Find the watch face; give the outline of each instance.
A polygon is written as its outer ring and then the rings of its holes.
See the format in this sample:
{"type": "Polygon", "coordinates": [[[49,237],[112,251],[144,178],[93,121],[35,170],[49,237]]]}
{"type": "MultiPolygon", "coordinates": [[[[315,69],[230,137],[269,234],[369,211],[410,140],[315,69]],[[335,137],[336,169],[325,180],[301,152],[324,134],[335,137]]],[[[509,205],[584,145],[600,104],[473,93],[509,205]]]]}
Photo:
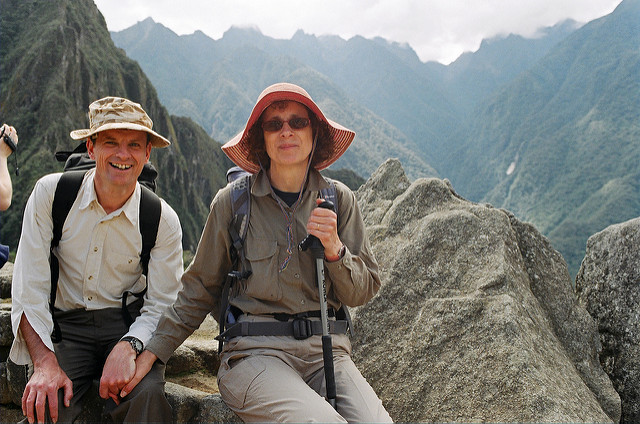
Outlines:
{"type": "Polygon", "coordinates": [[[136,354],[140,354],[143,349],[143,345],[141,341],[139,339],[132,337],[127,340],[130,344],[136,353],[136,354]]]}

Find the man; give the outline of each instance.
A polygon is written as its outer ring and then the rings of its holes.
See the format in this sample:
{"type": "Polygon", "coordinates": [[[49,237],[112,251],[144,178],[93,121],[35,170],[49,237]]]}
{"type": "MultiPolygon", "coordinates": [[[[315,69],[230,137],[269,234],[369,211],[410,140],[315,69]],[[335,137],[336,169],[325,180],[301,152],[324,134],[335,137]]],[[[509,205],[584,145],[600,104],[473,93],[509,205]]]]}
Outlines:
{"type": "Polygon", "coordinates": [[[143,276],[140,258],[142,244],[139,217],[141,187],[137,180],[150,156],[152,146],[165,148],[170,142],[152,130],[152,122],[140,105],[123,98],[107,97],[96,101],[89,106],[90,129],[72,131],[70,135],[77,140],[86,139],[87,152],[97,167],[87,172],[63,227],[59,244],[53,251],[59,262],[58,286],[53,318],[48,306],[51,284],[49,254],[52,237],[52,202],[61,173],[46,175],[37,182],[25,208],[22,232],[15,263],[12,290],[12,326],[16,337],[9,358],[18,365],[33,361],[33,373],[26,386],[22,400],[22,409],[30,423],[46,420],[72,422],[82,411],[82,398],[95,379],[99,379],[99,395],[106,400],[105,410],[116,422],[160,422],[171,418],[171,409],[164,395],[164,365],[157,364],[137,390],[123,397],[119,393],[135,373],[137,356],[150,338],[164,309],[173,302],[180,287],[179,280],[183,269],[181,240],[182,230],[176,213],[163,200],[155,245],[151,251],[147,275],[143,276]],[[51,336],[55,322],[60,329],[61,341],[55,342],[51,336]],[[125,292],[145,295],[128,296],[126,311],[122,300],[125,292]],[[135,320],[129,328],[124,317],[127,311],[135,320]]]}

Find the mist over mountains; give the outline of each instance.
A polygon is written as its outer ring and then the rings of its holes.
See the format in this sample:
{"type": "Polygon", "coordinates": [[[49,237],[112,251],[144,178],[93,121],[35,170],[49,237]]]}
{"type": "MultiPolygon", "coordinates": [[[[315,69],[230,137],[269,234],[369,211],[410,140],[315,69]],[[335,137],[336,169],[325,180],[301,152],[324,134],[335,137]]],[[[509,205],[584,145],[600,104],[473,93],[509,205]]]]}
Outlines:
{"type": "Polygon", "coordinates": [[[16,247],[24,205],[36,179],[46,173],[63,169],[52,157],[55,150],[72,149],[76,143],[67,136],[71,129],[85,128],[88,103],[105,95],[120,95],[141,103],[154,121],[154,127],[173,142],[170,148],[152,152],[152,160],[160,170],[158,192],[176,209],[183,224],[185,249],[195,248],[212,197],[222,184],[229,162],[220,151],[220,145],[241,130],[260,91],[271,83],[286,80],[305,86],[328,116],[358,132],[355,143],[333,169],[347,168],[366,178],[389,157],[398,157],[410,178],[433,176],[449,179],[462,197],[511,210],[519,219],[533,223],[566,258],[573,275],[582,261],[587,238],[611,224],[640,216],[640,118],[640,0],[624,0],[613,13],[581,26],[571,21],[541,30],[541,37],[528,39],[513,35],[484,41],[478,52],[465,54],[450,65],[421,62],[411,48],[382,39],[315,37],[300,31],[289,40],[269,39],[256,30],[232,28],[218,41],[199,32],[182,37],[149,19],[118,33],[109,34],[104,19],[91,0],[0,0],[0,76],[0,119],[19,128],[21,174],[14,178],[14,205],[2,217],[2,241],[16,247]]]}
{"type": "Polygon", "coordinates": [[[430,176],[450,179],[458,192],[470,200],[501,206],[537,226],[565,256],[573,275],[578,270],[588,236],[610,225],[640,215],[639,143],[640,77],[640,0],[624,0],[613,13],[582,26],[570,20],[540,31],[539,38],[529,39],[513,35],[484,41],[477,52],[464,54],[452,64],[422,63],[410,47],[381,39],[318,37],[299,31],[289,40],[273,39],[254,29],[231,28],[217,41],[200,32],[181,37],[149,18],[111,36],[116,44],[139,63],[156,88],[160,99],[172,114],[189,116],[219,142],[225,142],[241,129],[259,92],[270,83],[287,80],[306,87],[328,116],[355,130],[358,134],[352,148],[333,167],[346,167],[367,178],[386,157],[398,157],[411,178],[430,176]]]}

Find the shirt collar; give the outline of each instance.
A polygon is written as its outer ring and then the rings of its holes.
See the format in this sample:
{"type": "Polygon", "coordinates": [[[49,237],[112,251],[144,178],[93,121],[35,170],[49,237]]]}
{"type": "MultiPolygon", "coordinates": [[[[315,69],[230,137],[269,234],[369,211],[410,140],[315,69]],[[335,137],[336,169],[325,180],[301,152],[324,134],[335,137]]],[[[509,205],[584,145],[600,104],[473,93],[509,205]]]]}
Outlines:
{"type": "MultiPolygon", "coordinates": [[[[84,210],[94,203],[97,207],[99,204],[94,182],[95,174],[95,167],[87,172],[84,179],[81,187],[79,196],[81,196],[79,207],[80,210],[84,210]]],[[[139,215],[140,194],[141,189],[140,185],[136,181],[136,187],[133,193],[123,206],[112,213],[111,216],[117,216],[123,213],[129,221],[136,226],[139,215]]]]}
{"type": "MultiPolygon", "coordinates": [[[[266,196],[271,194],[270,183],[265,171],[260,170],[257,175],[252,185],[251,190],[252,195],[259,197],[266,196]]],[[[318,191],[329,187],[328,183],[316,169],[312,167],[309,171],[306,188],[309,191],[318,191]]]]}

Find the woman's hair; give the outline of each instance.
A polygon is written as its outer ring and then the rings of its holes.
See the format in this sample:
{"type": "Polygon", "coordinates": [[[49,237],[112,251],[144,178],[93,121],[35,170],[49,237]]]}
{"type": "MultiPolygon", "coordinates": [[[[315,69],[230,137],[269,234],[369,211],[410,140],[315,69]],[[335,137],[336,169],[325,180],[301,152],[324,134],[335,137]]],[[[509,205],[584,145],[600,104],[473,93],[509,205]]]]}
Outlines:
{"type": "MultiPolygon", "coordinates": [[[[321,163],[331,157],[334,152],[335,145],[332,141],[329,126],[326,122],[319,120],[315,114],[307,107],[302,105],[307,109],[312,128],[313,137],[317,137],[316,145],[311,162],[311,166],[315,167],[317,163],[321,163]]],[[[251,161],[255,161],[266,169],[270,168],[270,159],[266,151],[264,136],[262,128],[262,115],[248,131],[248,140],[249,150],[247,159],[251,161]]],[[[284,108],[287,102],[293,100],[286,100],[282,101],[276,101],[267,107],[284,108]]]]}

